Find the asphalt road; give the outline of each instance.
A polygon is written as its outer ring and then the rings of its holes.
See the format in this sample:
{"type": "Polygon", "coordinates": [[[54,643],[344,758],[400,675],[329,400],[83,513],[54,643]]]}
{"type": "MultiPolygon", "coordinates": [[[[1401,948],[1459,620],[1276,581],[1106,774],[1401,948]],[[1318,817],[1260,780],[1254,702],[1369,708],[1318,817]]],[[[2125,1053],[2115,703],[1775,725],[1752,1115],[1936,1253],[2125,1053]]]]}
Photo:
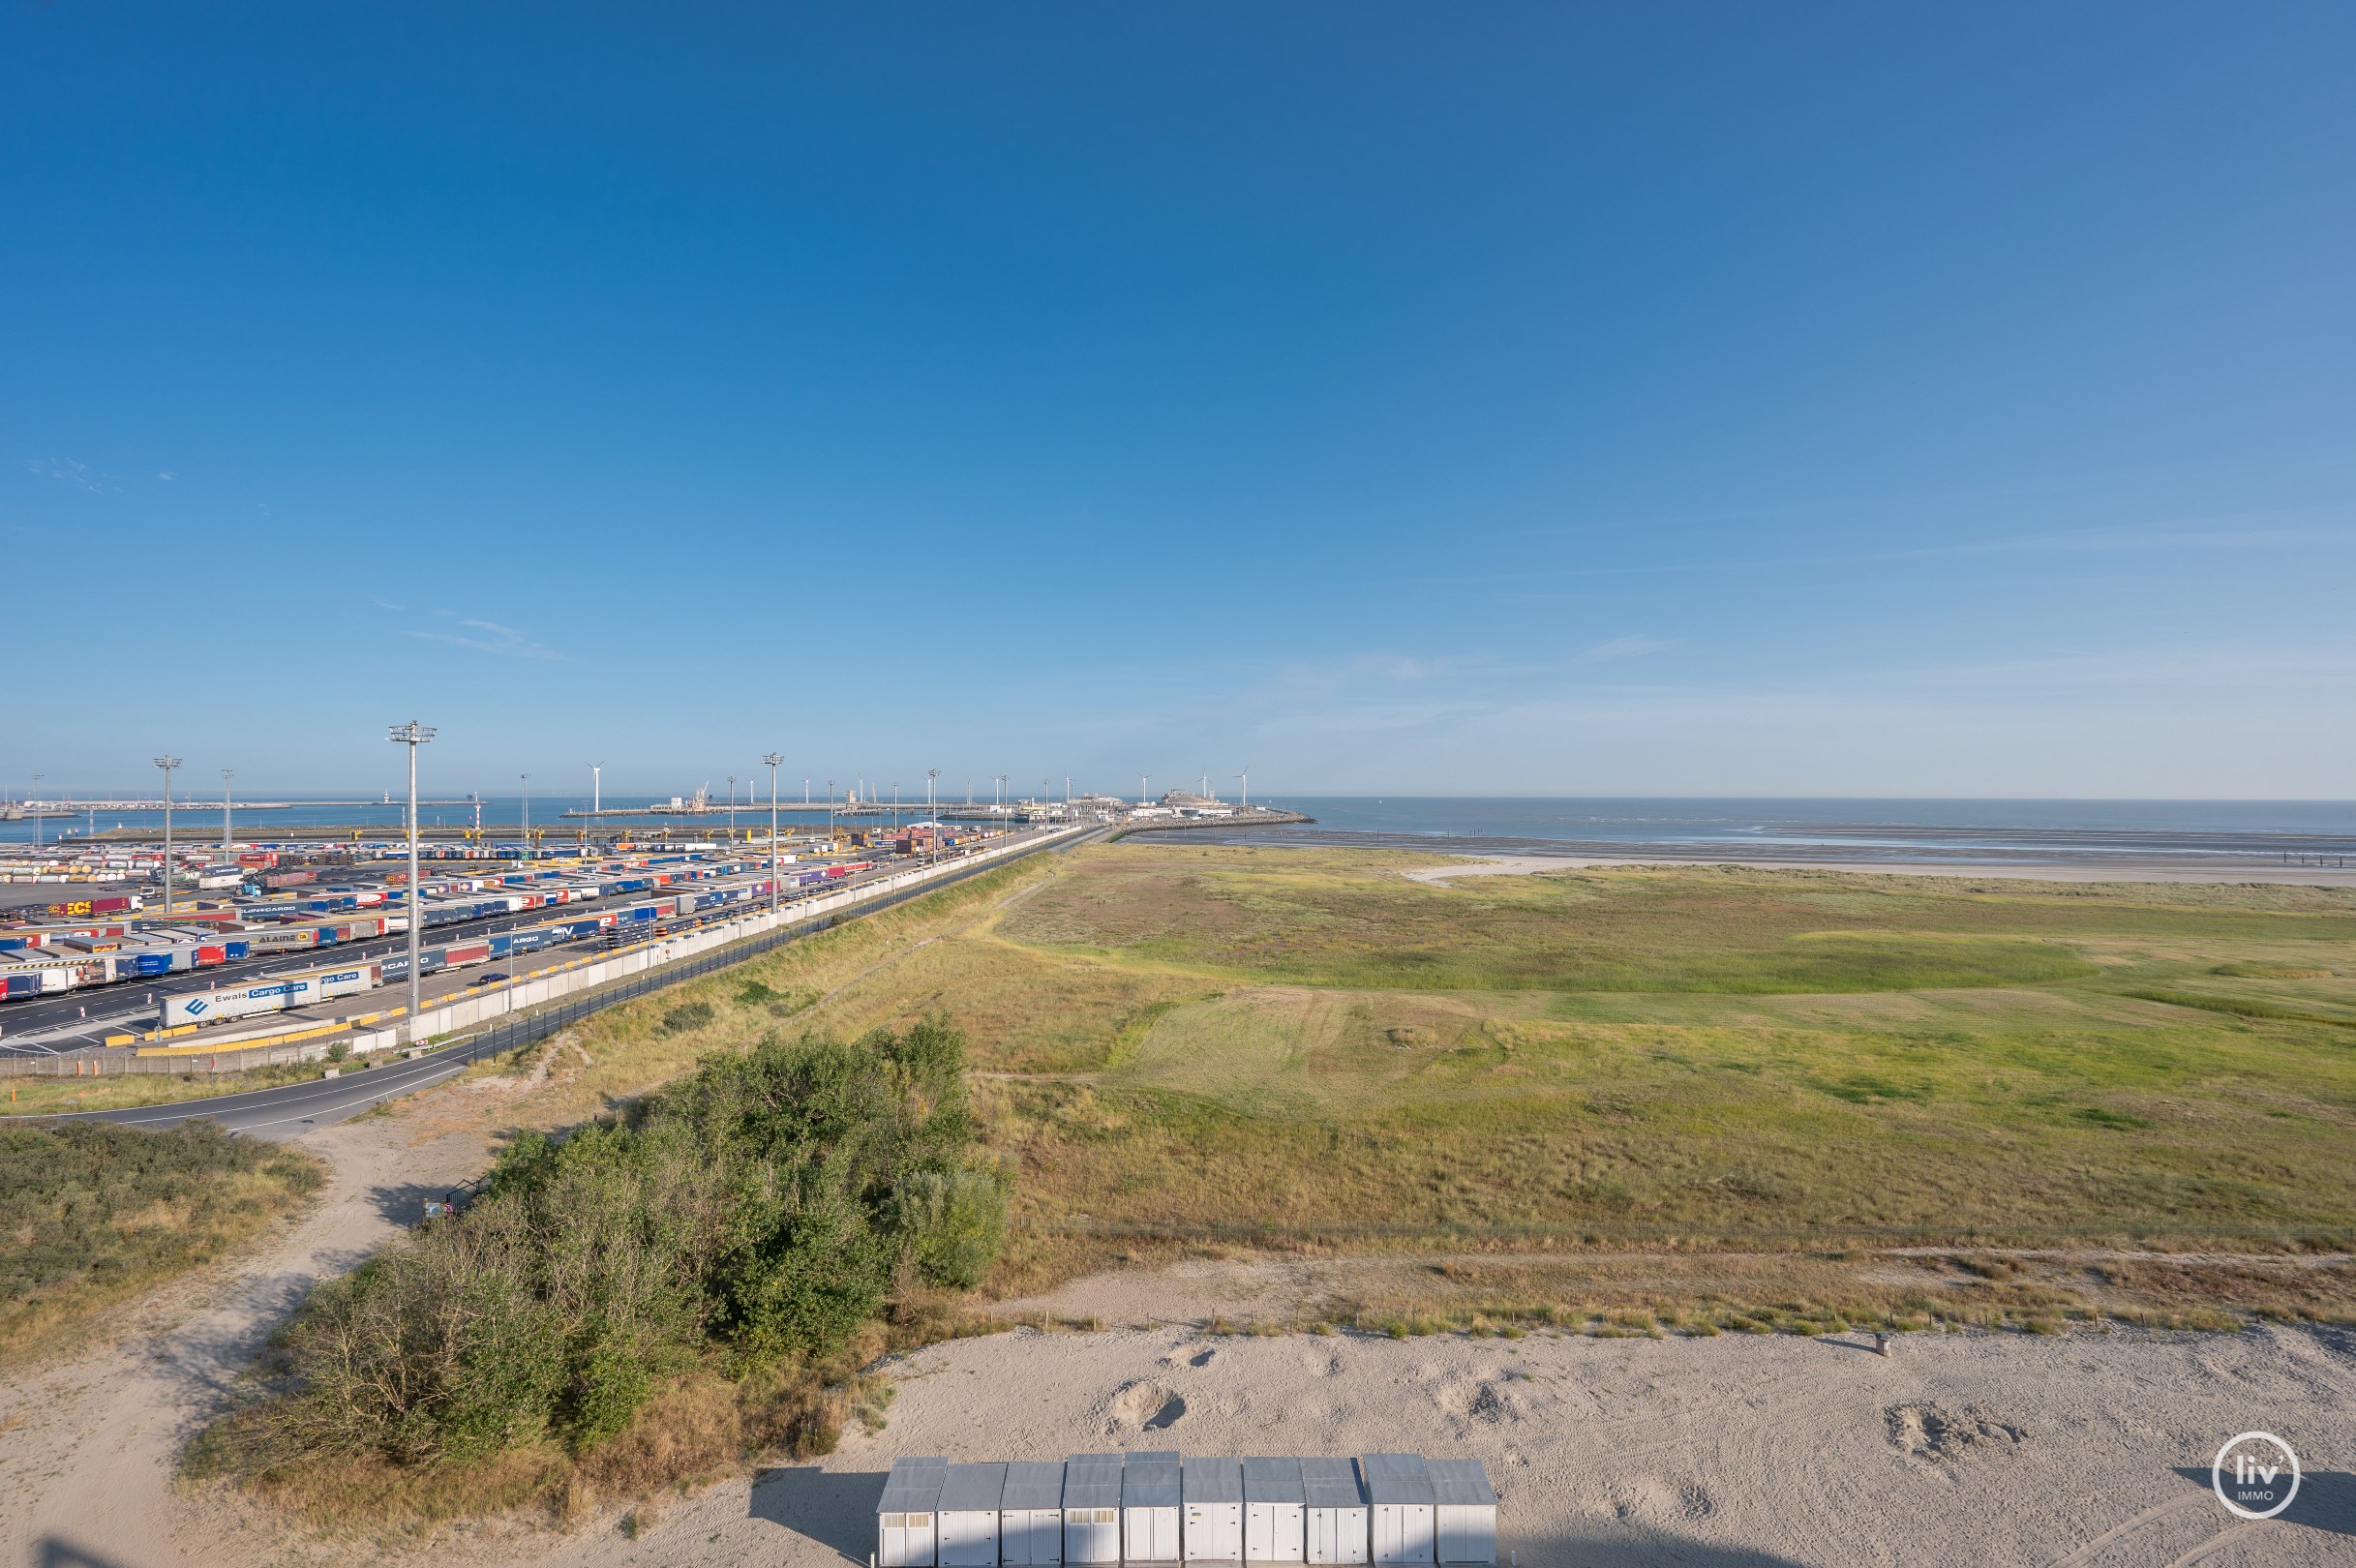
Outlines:
{"type": "Polygon", "coordinates": [[[163,1131],[199,1117],[213,1119],[228,1131],[278,1139],[292,1137],[311,1128],[341,1122],[395,1098],[428,1088],[464,1070],[473,1060],[470,1043],[460,1043],[421,1057],[365,1070],[347,1069],[340,1078],[313,1080],[240,1094],[119,1110],[77,1113],[64,1119],[101,1121],[163,1131]]]}

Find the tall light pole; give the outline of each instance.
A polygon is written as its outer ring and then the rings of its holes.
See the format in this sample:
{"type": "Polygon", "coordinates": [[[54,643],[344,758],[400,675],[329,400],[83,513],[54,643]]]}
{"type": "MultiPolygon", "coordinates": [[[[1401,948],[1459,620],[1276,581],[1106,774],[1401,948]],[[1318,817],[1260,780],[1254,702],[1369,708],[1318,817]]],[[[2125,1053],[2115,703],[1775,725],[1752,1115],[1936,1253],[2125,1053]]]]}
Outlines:
{"type": "Polygon", "coordinates": [[[41,786],[45,775],[36,772],[32,775],[33,787],[33,799],[35,829],[35,847],[40,847],[42,843],[42,812],[41,786]]]}
{"type": "Polygon", "coordinates": [[[736,775],[728,775],[727,780],[729,787],[728,829],[731,841],[733,841],[736,803],[735,793],[736,775]]]}
{"type": "Polygon", "coordinates": [[[938,768],[927,769],[927,819],[932,819],[938,814],[935,799],[936,784],[939,773],[938,768]]]}
{"type": "Polygon", "coordinates": [[[154,763],[164,773],[164,855],[163,873],[164,914],[167,920],[171,913],[172,882],[171,848],[171,812],[170,780],[171,771],[181,765],[181,760],[167,754],[154,759],[154,763]]]}
{"type": "Polygon", "coordinates": [[[899,785],[897,781],[892,782],[892,828],[895,835],[899,825],[900,802],[899,798],[899,785]]]}
{"type": "Polygon", "coordinates": [[[781,877],[777,839],[777,769],[783,760],[780,754],[773,752],[763,755],[763,762],[769,767],[771,776],[770,805],[771,832],[769,847],[771,914],[775,914],[781,905],[779,888],[781,877]]]}
{"type": "Polygon", "coordinates": [[[519,775],[522,789],[521,799],[521,814],[522,858],[527,860],[529,857],[529,774],[526,772],[519,775]]]}
{"type": "Polygon", "coordinates": [[[231,846],[231,812],[232,808],[231,784],[233,769],[224,768],[220,770],[224,783],[224,814],[222,849],[227,852],[231,846]]]}
{"type": "Polygon", "coordinates": [[[835,809],[834,781],[831,776],[827,781],[829,785],[829,841],[831,848],[835,830],[835,809]]]}
{"type": "Polygon", "coordinates": [[[413,1048],[417,1042],[416,1027],[421,1007],[420,942],[422,913],[419,879],[417,769],[417,747],[434,739],[435,730],[414,720],[388,729],[388,741],[408,745],[408,1004],[402,1032],[408,1045],[413,1048]]]}

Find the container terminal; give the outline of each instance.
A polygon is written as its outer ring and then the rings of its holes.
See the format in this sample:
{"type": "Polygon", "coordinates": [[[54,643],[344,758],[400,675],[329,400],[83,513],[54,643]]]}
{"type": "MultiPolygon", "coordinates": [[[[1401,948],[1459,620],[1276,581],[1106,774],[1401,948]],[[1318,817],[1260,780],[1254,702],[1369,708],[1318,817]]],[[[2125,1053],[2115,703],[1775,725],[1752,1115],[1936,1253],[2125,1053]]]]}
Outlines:
{"type": "MultiPolygon", "coordinates": [[[[326,826],[246,835],[231,844],[165,842],[150,829],[100,829],[36,845],[0,845],[0,1056],[55,1056],[138,1045],[270,1014],[289,1013],[408,980],[407,840],[378,825],[326,826]]],[[[838,799],[831,820],[781,826],[772,849],[769,829],[714,825],[699,794],[655,812],[708,819],[693,826],[582,822],[510,829],[470,824],[419,829],[419,980],[475,970],[481,980],[504,980],[503,968],[688,929],[769,901],[792,902],[975,851],[1020,833],[1094,825],[1124,829],[1304,821],[1298,815],[1173,791],[1150,802],[1093,796],[963,807],[951,805],[916,822],[888,802],[838,799]]],[[[643,805],[601,815],[650,814],[643,805]]]]}

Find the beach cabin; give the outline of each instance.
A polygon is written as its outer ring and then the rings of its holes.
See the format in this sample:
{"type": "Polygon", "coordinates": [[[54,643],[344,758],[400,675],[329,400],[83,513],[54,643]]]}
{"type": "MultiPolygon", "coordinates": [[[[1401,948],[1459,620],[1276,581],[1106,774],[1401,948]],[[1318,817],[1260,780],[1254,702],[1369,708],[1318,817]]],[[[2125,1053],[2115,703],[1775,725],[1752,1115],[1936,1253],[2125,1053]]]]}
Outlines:
{"type": "Polygon", "coordinates": [[[1435,1532],[1436,1556],[1438,1564],[1494,1565],[1496,1559],[1496,1496],[1479,1461],[1470,1459],[1434,1460],[1426,1462],[1435,1495],[1435,1532]]]}
{"type": "Polygon", "coordinates": [[[1371,1454],[1363,1457],[1362,1465],[1370,1506],[1372,1559],[1374,1564],[1435,1563],[1434,1518],[1435,1491],[1422,1456],[1409,1454],[1371,1454]]]}
{"type": "Polygon", "coordinates": [[[1242,1462],[1245,1508],[1245,1557],[1248,1562],[1300,1563],[1305,1560],[1305,1497],[1301,1461],[1296,1458],[1245,1458],[1242,1462]]]}
{"type": "Polygon", "coordinates": [[[937,1568],[937,1508],[949,1467],[947,1458],[902,1458],[894,1462],[878,1504],[877,1568],[937,1568]]]}
{"type": "Polygon", "coordinates": [[[1306,1525],[1306,1561],[1312,1564],[1367,1564],[1370,1556],[1370,1510],[1354,1462],[1346,1459],[1305,1458],[1300,1461],[1306,1525]]]}
{"type": "Polygon", "coordinates": [[[1072,1568],[1109,1568],[1121,1560],[1122,1454],[1071,1455],[1064,1467],[1062,1506],[1064,1562],[1072,1568]]]}
{"type": "Polygon", "coordinates": [[[1012,1568],[1040,1568],[1043,1565],[1059,1565],[1063,1559],[1063,1498],[1065,1464],[1051,1462],[1018,1462],[1008,1464],[1001,1507],[1000,1561],[1012,1568]]]}
{"type": "Polygon", "coordinates": [[[1129,1564],[1177,1564],[1182,1560],[1181,1542],[1182,1465],[1178,1452],[1128,1453],[1122,1471],[1123,1560],[1129,1564]]]}
{"type": "Polygon", "coordinates": [[[1004,1463],[956,1463],[949,1466],[939,1495],[939,1568],[998,1568],[1000,1547],[1000,1518],[1008,1466],[1004,1463]]]}
{"type": "Polygon", "coordinates": [[[1243,1479],[1241,1463],[1233,1458],[1192,1458],[1182,1462],[1183,1554],[1187,1562],[1240,1563],[1244,1555],[1243,1479]]]}

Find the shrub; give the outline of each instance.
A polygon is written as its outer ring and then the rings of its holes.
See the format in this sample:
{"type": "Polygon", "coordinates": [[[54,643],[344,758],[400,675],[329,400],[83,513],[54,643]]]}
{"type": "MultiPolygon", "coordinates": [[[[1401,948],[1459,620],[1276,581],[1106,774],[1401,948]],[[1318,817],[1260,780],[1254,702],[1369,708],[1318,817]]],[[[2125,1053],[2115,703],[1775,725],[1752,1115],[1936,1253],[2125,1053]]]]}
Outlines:
{"type": "Polygon", "coordinates": [[[836,1351],[881,1312],[903,1260],[933,1283],[976,1283],[1003,1240],[1006,1192],[996,1178],[963,1164],[973,1131],[964,1094],[962,1040],[931,1023],[852,1044],[766,1041],[745,1057],[718,1057],[618,1119],[582,1128],[560,1141],[528,1131],[502,1154],[477,1201],[456,1221],[426,1226],[345,1280],[318,1287],[283,1339],[295,1389],[252,1424],[264,1468],[319,1456],[376,1455],[403,1465],[475,1460],[550,1436],[585,1453],[621,1434],[670,1376],[705,1362],[735,1372],[836,1351]]]}
{"type": "Polygon", "coordinates": [[[662,1014],[661,1026],[665,1032],[677,1033],[703,1026],[711,1022],[716,1015],[716,1010],[710,1003],[699,1001],[681,1004],[671,1008],[662,1014]]]}
{"type": "Polygon", "coordinates": [[[1006,1236],[1008,1197],[1005,1186],[993,1172],[970,1167],[947,1171],[917,1171],[902,1185],[899,1194],[901,1226],[909,1238],[910,1255],[927,1283],[962,1289],[975,1287],[1003,1248],[1006,1236]]]}

